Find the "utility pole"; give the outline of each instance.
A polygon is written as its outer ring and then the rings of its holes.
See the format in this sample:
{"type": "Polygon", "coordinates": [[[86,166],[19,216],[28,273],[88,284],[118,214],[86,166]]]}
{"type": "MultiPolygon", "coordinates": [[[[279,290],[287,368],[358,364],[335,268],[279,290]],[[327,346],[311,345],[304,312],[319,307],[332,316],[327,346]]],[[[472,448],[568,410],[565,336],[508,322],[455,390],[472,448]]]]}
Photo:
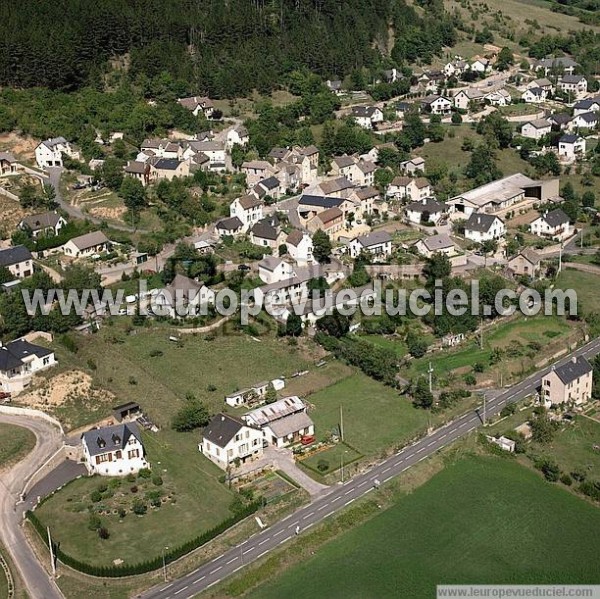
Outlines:
{"type": "Polygon", "coordinates": [[[486,395],[484,391],[483,398],[483,425],[487,424],[486,423],[486,395]]]}
{"type": "Polygon", "coordinates": [[[429,390],[432,394],[433,391],[432,378],[433,369],[434,370],[431,364],[431,362],[429,362],[428,372],[429,384],[429,390]]]}
{"type": "Polygon", "coordinates": [[[344,441],[344,437],[343,420],[343,407],[344,406],[340,405],[340,438],[342,442],[344,441]]]}
{"type": "Polygon", "coordinates": [[[162,551],[163,571],[164,582],[167,582],[167,573],[166,566],[165,551],[169,549],[168,547],[164,547],[162,551]]]}
{"type": "Polygon", "coordinates": [[[484,349],[483,332],[483,318],[481,318],[480,321],[480,349],[482,350],[484,349]]]}
{"type": "Polygon", "coordinates": [[[52,573],[53,578],[57,577],[56,576],[56,568],[55,559],[52,541],[49,526],[47,527],[48,541],[48,547],[49,545],[51,563],[52,573]]]}
{"type": "Polygon", "coordinates": [[[562,267],[562,251],[563,247],[562,240],[560,244],[559,255],[559,263],[558,268],[557,275],[560,274],[562,267]]]}

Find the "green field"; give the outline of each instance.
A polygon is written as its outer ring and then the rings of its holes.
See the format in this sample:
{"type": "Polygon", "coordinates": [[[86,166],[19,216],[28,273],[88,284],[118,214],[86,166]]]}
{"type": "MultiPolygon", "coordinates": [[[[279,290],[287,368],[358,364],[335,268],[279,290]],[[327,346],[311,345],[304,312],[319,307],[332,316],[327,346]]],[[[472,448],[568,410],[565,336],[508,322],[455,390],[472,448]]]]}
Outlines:
{"type": "MultiPolygon", "coordinates": [[[[483,350],[480,346],[479,338],[467,341],[457,349],[442,351],[411,362],[410,371],[422,374],[426,372],[430,362],[436,374],[444,374],[456,369],[471,366],[477,362],[488,365],[492,349],[496,347],[505,348],[512,342],[517,341],[524,345],[530,342],[538,342],[545,346],[552,340],[569,333],[571,329],[568,323],[561,317],[538,316],[529,318],[519,318],[490,329],[484,333],[484,343],[483,350]]],[[[536,360],[541,359],[542,355],[536,355],[536,360]]]]}
{"type": "Polygon", "coordinates": [[[399,500],[393,507],[321,548],[315,556],[286,570],[282,575],[250,593],[250,599],[279,599],[290,595],[301,599],[326,596],[330,599],[390,599],[394,598],[429,599],[435,595],[435,585],[468,583],[489,584],[600,584],[600,572],[597,567],[597,531],[600,526],[600,510],[543,480],[537,475],[510,460],[496,458],[470,457],[451,465],[413,493],[399,500]]]}
{"type": "Polygon", "coordinates": [[[101,565],[110,565],[116,558],[128,563],[136,563],[156,556],[164,546],[175,547],[216,525],[231,515],[229,508],[234,494],[217,480],[223,471],[199,454],[197,447],[199,437],[197,433],[183,434],[165,430],[157,434],[149,433],[144,435],[144,443],[155,474],[160,474],[164,482],[160,488],[149,484],[150,489],[159,489],[175,498],[158,508],[149,508],[145,515],[138,516],[128,511],[133,500],[144,495],[141,481],[134,483],[121,479],[111,499],[93,503],[90,498],[91,492],[110,479],[102,477],[82,478],[73,482],[45,502],[35,512],[44,524],[50,525],[54,536],[64,551],[80,560],[101,565]],[[112,509],[118,504],[127,509],[127,515],[122,519],[115,513],[101,515],[102,525],[109,529],[109,540],[101,540],[96,532],[88,529],[89,510],[105,506],[112,509]],[[134,494],[130,488],[138,485],[138,491],[134,494]]]}
{"type": "Polygon", "coordinates": [[[35,445],[35,435],[27,429],[9,424],[0,423],[0,469],[5,466],[15,462],[23,457],[32,450],[35,445]]]}
{"type": "Polygon", "coordinates": [[[568,268],[561,271],[556,283],[556,288],[567,289],[573,289],[577,292],[578,304],[578,311],[581,313],[600,311],[600,276],[568,268]]]}
{"type": "Polygon", "coordinates": [[[312,406],[310,414],[315,423],[318,438],[325,438],[329,433],[338,429],[340,418],[340,405],[343,410],[344,440],[357,450],[366,455],[372,455],[393,444],[408,440],[427,426],[427,412],[413,408],[409,398],[400,396],[398,392],[375,381],[362,374],[356,374],[306,398],[312,406]]]}

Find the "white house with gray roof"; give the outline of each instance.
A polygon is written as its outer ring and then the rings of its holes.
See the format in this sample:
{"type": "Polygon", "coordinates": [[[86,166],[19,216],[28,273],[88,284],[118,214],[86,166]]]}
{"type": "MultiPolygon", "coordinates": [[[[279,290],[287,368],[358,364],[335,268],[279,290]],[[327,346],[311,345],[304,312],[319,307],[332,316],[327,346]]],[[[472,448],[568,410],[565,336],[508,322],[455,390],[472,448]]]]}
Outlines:
{"type": "Polygon", "coordinates": [[[19,245],[0,250],[0,267],[7,268],[13,277],[20,279],[33,275],[33,258],[31,252],[23,245],[19,245]]]}
{"type": "Polygon", "coordinates": [[[567,215],[562,209],[559,208],[550,212],[546,211],[536,219],[530,223],[530,232],[540,237],[549,238],[558,241],[562,241],[572,236],[574,232],[574,230],[567,215]]]}
{"type": "Polygon", "coordinates": [[[263,454],[263,433],[261,429],[250,423],[245,422],[238,417],[223,413],[219,413],[213,417],[203,430],[201,439],[198,447],[200,452],[222,469],[226,470],[237,463],[245,463],[259,457],[263,454]]]}
{"type": "Polygon", "coordinates": [[[497,216],[484,213],[473,213],[465,223],[465,238],[478,243],[490,240],[503,238],[506,230],[504,222],[497,216]]]}
{"type": "Polygon", "coordinates": [[[348,247],[349,253],[352,258],[355,258],[364,252],[371,254],[372,258],[385,259],[391,255],[392,249],[392,239],[389,233],[385,231],[375,231],[366,235],[358,236],[350,241],[348,247]]]}
{"type": "Polygon", "coordinates": [[[57,235],[67,222],[62,216],[55,212],[45,212],[26,216],[19,224],[19,228],[29,232],[33,238],[45,235],[57,235]]]}
{"type": "Polygon", "coordinates": [[[415,243],[415,247],[419,254],[427,258],[431,258],[436,253],[444,254],[449,257],[456,255],[457,251],[455,243],[452,240],[447,234],[440,234],[427,237],[425,237],[415,243]]]}
{"type": "Polygon", "coordinates": [[[441,218],[445,210],[445,206],[430,196],[421,200],[410,203],[405,207],[405,213],[407,221],[411,223],[418,224],[427,223],[425,222],[437,223],[441,218]]]}
{"type": "Polygon", "coordinates": [[[75,160],[80,158],[79,152],[75,151],[67,140],[63,137],[57,137],[55,138],[50,138],[41,142],[35,149],[35,156],[37,165],[43,169],[50,167],[63,167],[63,162],[62,153],[75,160]]]}
{"type": "Polygon", "coordinates": [[[0,391],[17,394],[29,385],[34,374],[57,364],[53,350],[31,343],[24,338],[20,338],[4,345],[0,341],[0,391]]]}
{"type": "Polygon", "coordinates": [[[542,378],[541,389],[541,396],[545,403],[555,405],[571,403],[579,406],[592,398],[593,368],[584,356],[578,356],[559,366],[552,366],[551,370],[542,378]]]}
{"type": "Polygon", "coordinates": [[[93,429],[84,433],[81,438],[86,467],[90,475],[97,474],[103,476],[124,476],[137,473],[142,469],[151,467],[146,458],[145,450],[140,432],[137,423],[122,423],[117,425],[93,429]]]}
{"type": "Polygon", "coordinates": [[[95,231],[71,239],[62,246],[62,250],[65,255],[75,257],[73,258],[89,257],[109,251],[110,245],[110,241],[102,231],[95,231]]]}
{"type": "Polygon", "coordinates": [[[378,107],[372,106],[354,106],[352,108],[351,115],[358,125],[366,129],[373,129],[374,125],[384,120],[383,112],[378,107]]]}

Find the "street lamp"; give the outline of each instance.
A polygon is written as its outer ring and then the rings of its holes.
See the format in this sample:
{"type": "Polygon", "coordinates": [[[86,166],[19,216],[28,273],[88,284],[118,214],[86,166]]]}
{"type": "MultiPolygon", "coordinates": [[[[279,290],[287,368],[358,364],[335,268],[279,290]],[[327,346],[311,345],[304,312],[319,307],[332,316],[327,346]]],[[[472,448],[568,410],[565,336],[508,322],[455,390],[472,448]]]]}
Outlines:
{"type": "Polygon", "coordinates": [[[165,551],[169,550],[169,546],[165,546],[162,551],[162,555],[163,569],[164,582],[167,582],[167,573],[166,566],[165,551]]]}

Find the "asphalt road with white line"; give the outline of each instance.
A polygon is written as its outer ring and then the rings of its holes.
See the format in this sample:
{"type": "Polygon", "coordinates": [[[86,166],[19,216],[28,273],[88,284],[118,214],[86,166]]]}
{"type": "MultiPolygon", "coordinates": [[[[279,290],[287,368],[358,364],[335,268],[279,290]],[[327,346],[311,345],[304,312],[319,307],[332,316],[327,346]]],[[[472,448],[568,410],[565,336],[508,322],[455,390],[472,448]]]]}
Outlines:
{"type": "MultiPolygon", "coordinates": [[[[468,412],[390,457],[362,474],[331,490],[282,520],[277,522],[187,575],[174,581],[160,585],[140,595],[144,599],[189,599],[264,556],[277,547],[294,538],[299,526],[299,536],[315,525],[373,491],[376,480],[385,483],[452,442],[481,426],[483,421],[482,408],[468,412]]],[[[542,376],[549,371],[549,366],[539,371],[486,402],[486,417],[498,414],[506,404],[519,400],[533,393],[540,386],[542,376]]],[[[593,357],[600,352],[600,337],[555,363],[563,364],[574,356],[593,357]]]]}

